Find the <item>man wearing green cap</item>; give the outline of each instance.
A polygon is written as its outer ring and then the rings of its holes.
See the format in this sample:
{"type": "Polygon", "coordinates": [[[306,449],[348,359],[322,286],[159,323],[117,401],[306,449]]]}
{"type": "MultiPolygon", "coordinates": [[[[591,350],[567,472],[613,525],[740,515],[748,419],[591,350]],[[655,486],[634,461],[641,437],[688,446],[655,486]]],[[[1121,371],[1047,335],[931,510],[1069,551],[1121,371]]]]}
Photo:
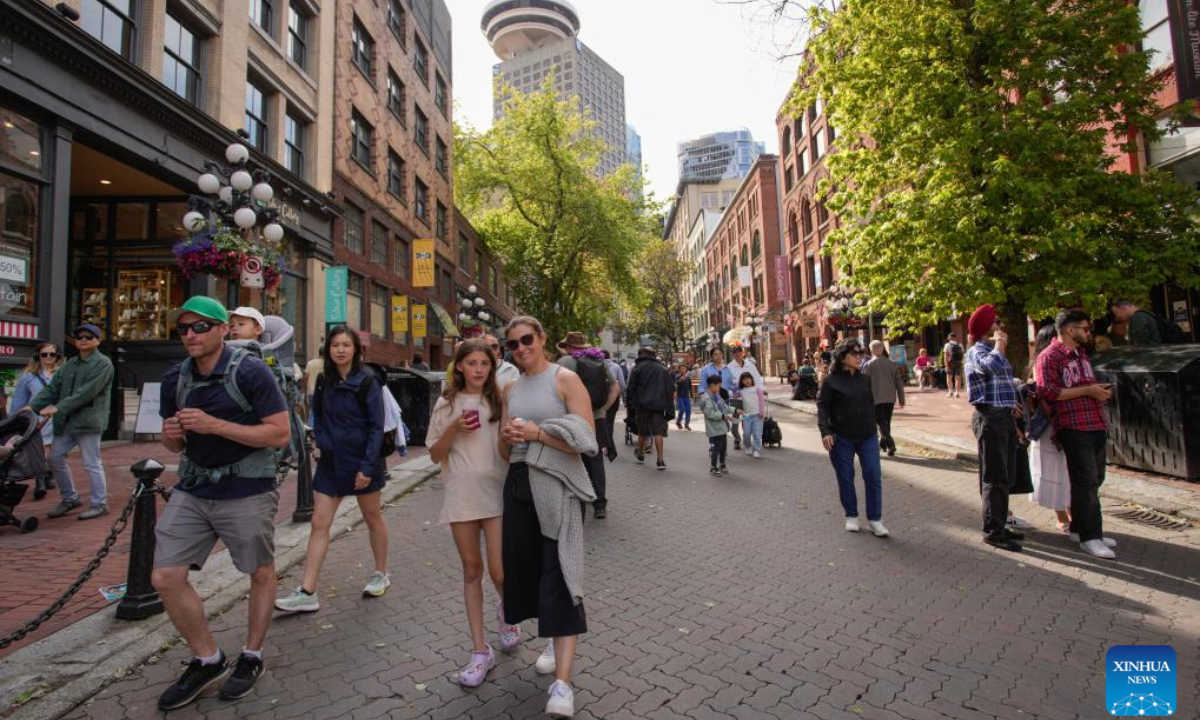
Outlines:
{"type": "Polygon", "coordinates": [[[263,671],[262,648],[273,611],[276,588],[274,557],[274,518],[278,505],[277,474],[279,450],[290,441],[287,405],[265,362],[244,349],[224,346],[229,329],[228,314],[223,305],[210,297],[194,297],[169,315],[189,357],[167,371],[162,380],[160,410],[163,421],[163,445],[180,456],[179,481],[156,527],[156,551],[152,579],[177,630],[187,642],[195,656],[181,677],[159,697],[159,709],[170,710],[189,704],[212,684],[229,674],[219,693],[223,699],[237,699],[248,694],[263,671]],[[225,543],[235,566],[251,578],[248,638],[234,668],[218,646],[209,629],[202,601],[188,580],[188,570],[202,567],[218,539],[225,543]]]}

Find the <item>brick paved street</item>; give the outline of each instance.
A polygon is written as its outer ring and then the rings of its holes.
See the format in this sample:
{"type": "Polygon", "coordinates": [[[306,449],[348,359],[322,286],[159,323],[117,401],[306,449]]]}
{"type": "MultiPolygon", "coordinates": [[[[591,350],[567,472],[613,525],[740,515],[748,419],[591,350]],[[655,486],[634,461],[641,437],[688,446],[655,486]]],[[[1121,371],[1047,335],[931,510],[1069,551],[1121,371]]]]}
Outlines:
{"type": "MultiPolygon", "coordinates": [[[[791,718],[898,720],[1047,718],[1061,720],[1104,717],[1103,653],[1114,644],[1173,644],[1179,656],[1179,718],[1200,715],[1200,530],[1166,531],[1106,518],[1107,531],[1120,542],[1117,563],[1092,560],[1049,529],[1034,533],[1021,556],[993,550],[979,543],[976,478],[956,462],[906,456],[885,461],[884,520],[894,535],[889,539],[844,533],[833,480],[809,416],[782,412],[786,447],[758,461],[732,454],[727,478],[707,475],[702,433],[671,433],[666,474],[633,465],[628,447],[610,470],[610,519],[588,523],[587,607],[592,631],[582,641],[576,679],[578,718],[632,719],[791,718]]],[[[449,531],[435,524],[442,493],[434,482],[390,508],[393,585],[385,599],[365,601],[358,596],[369,556],[361,527],[335,543],[327,562],[319,614],[278,619],[267,645],[267,673],[252,696],[233,705],[209,696],[171,718],[355,718],[540,718],[549,682],[532,671],[540,641],[503,660],[483,687],[468,692],[446,678],[465,661],[469,642],[460,597],[460,574],[449,531]]],[[[69,714],[69,718],[158,718],[154,700],[188,655],[178,645],[69,714]]],[[[245,605],[215,621],[227,653],[240,648],[245,605]]],[[[1051,515],[1019,499],[1016,508],[1043,528],[1052,528],[1051,515]]],[[[295,583],[299,566],[281,584],[295,583]]]]}

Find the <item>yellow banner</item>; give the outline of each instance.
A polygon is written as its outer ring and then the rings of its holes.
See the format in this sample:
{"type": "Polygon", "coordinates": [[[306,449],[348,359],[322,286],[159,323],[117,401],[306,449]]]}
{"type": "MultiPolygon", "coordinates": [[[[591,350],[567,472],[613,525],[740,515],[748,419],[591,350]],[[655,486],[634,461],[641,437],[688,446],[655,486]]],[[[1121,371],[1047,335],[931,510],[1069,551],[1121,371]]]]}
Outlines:
{"type": "Polygon", "coordinates": [[[391,324],[393,333],[403,333],[408,332],[408,297],[405,295],[392,295],[392,315],[391,324]]]}
{"type": "Polygon", "coordinates": [[[435,239],[416,239],[413,243],[413,277],[412,286],[417,287],[435,287],[435,239]]]}
{"type": "Polygon", "coordinates": [[[412,316],[412,333],[414,338],[423,338],[427,336],[427,306],[423,304],[414,304],[411,306],[412,316]]]}

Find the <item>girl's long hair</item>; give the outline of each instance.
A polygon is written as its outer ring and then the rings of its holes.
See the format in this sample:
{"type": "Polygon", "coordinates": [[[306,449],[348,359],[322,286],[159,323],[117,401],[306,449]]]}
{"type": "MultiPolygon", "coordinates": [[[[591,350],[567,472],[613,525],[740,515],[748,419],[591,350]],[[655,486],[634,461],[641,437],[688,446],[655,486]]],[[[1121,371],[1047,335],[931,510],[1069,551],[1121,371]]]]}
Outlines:
{"type": "MultiPolygon", "coordinates": [[[[40,354],[44,348],[54,348],[57,352],[57,347],[54,343],[48,342],[41,342],[36,345],[35,351],[31,359],[24,368],[24,373],[35,373],[39,371],[41,366],[40,361],[40,354]]],[[[55,372],[62,366],[63,361],[60,353],[54,364],[55,372]]]]}
{"type": "Polygon", "coordinates": [[[1057,334],[1054,324],[1049,324],[1039,329],[1035,337],[1035,343],[1034,350],[1030,358],[1028,372],[1028,377],[1034,377],[1038,357],[1051,343],[1057,334]]]}
{"type": "Polygon", "coordinates": [[[451,366],[450,378],[441,396],[447,401],[446,411],[451,412],[457,394],[466,390],[466,382],[464,374],[458,369],[458,364],[472,353],[483,353],[489,358],[490,368],[482,390],[482,398],[488,405],[490,417],[488,422],[499,422],[502,405],[501,395],[496,380],[498,361],[489,344],[481,338],[472,338],[462,341],[456,348],[451,366]]]}
{"type": "Polygon", "coordinates": [[[748,372],[743,372],[739,378],[738,383],[739,390],[746,387],[745,382],[746,379],[750,379],[751,383],[749,387],[755,386],[753,374],[747,371],[748,372]]]}
{"type": "Polygon", "coordinates": [[[324,368],[323,372],[326,378],[326,386],[329,387],[341,381],[341,377],[331,356],[330,348],[333,340],[339,335],[345,334],[351,339],[354,346],[354,353],[351,363],[350,375],[357,373],[363,366],[362,360],[363,350],[360,338],[357,333],[345,325],[339,325],[332,328],[327,334],[323,348],[324,368]]]}

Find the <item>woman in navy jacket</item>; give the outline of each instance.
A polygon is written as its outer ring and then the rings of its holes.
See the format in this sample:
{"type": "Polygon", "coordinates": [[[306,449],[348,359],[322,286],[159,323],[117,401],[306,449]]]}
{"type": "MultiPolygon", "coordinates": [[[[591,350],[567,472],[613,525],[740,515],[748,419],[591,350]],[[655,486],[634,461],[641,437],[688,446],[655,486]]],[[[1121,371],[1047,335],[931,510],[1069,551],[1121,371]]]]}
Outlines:
{"type": "Polygon", "coordinates": [[[314,509],[302,584],[289,595],[276,601],[276,609],[287,612],[313,612],[320,608],[315,594],[319,573],[328,549],[330,527],[343,496],[355,495],[367,526],[376,569],[363,590],[364,597],[382,597],[390,583],[387,570],[388,533],[381,511],[381,490],[386,480],[386,471],[380,453],[384,432],[383,389],[373,372],[363,366],[361,344],[358,335],[346,326],[337,326],[328,333],[324,349],[325,367],[314,395],[314,430],[320,455],[314,475],[314,509]]]}

